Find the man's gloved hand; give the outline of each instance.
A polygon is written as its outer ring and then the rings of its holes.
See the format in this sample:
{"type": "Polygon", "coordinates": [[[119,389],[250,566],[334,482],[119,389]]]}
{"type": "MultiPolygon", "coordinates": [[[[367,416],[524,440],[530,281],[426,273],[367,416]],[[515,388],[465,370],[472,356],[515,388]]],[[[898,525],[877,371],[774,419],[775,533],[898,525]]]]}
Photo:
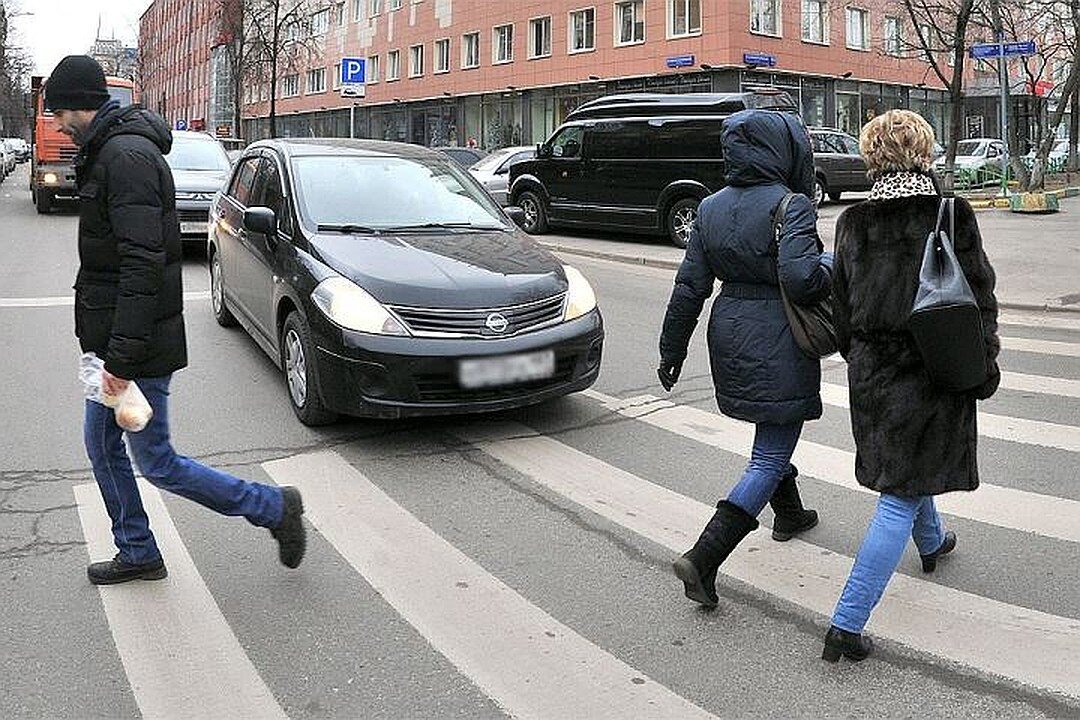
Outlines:
{"type": "Polygon", "coordinates": [[[682,362],[670,362],[661,360],[657,373],[661,384],[666,391],[670,392],[678,380],[681,372],[682,362]]]}

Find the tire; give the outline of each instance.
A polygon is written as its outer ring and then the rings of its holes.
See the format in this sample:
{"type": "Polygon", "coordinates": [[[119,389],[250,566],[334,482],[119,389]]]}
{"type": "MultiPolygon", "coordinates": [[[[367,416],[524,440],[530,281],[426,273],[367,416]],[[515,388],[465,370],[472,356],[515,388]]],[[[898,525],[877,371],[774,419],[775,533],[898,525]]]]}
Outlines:
{"type": "Polygon", "coordinates": [[[817,206],[823,205],[827,194],[827,189],[823,179],[819,176],[815,176],[814,187],[814,204],[817,206]]]}
{"type": "Polygon", "coordinates": [[[841,199],[842,193],[839,191],[828,192],[829,199],[833,202],[839,202],[841,199]]]}
{"type": "Polygon", "coordinates": [[[684,198],[675,202],[668,210],[666,220],[667,232],[672,243],[677,247],[685,249],[689,241],[691,229],[697,217],[697,212],[700,201],[695,198],[684,198]]]}
{"type": "Polygon", "coordinates": [[[547,213],[542,200],[537,193],[530,190],[522,192],[518,197],[516,204],[525,211],[525,221],[523,228],[528,234],[542,234],[548,232],[548,222],[547,213]]]}
{"type": "Polygon", "coordinates": [[[287,395],[294,412],[302,424],[309,426],[330,425],[338,416],[325,408],[317,391],[317,370],[315,363],[314,345],[311,340],[309,328],[298,312],[294,311],[288,316],[282,329],[281,344],[282,364],[285,370],[287,395]]]}
{"type": "Polygon", "coordinates": [[[38,189],[32,193],[36,209],[38,214],[46,214],[50,212],[53,202],[53,192],[38,189]]]}
{"type": "Polygon", "coordinates": [[[212,312],[217,323],[222,327],[233,327],[238,324],[236,318],[229,309],[224,294],[224,289],[219,252],[214,252],[210,260],[211,294],[212,312]]]}

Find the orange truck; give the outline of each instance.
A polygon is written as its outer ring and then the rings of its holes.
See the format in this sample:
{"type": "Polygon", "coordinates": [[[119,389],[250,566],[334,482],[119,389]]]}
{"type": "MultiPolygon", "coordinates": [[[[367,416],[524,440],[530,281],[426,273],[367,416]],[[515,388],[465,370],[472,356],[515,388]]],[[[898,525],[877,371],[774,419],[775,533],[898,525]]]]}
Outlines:
{"type": "MultiPolygon", "coordinates": [[[[48,213],[57,197],[73,197],[77,194],[73,161],[78,149],[71,139],[54,129],[52,113],[44,108],[44,87],[47,79],[35,75],[31,80],[33,119],[31,126],[31,157],[30,190],[38,213],[48,213]]],[[[124,105],[130,105],[134,99],[134,86],[132,80],[115,77],[106,77],[109,95],[124,105]]]]}

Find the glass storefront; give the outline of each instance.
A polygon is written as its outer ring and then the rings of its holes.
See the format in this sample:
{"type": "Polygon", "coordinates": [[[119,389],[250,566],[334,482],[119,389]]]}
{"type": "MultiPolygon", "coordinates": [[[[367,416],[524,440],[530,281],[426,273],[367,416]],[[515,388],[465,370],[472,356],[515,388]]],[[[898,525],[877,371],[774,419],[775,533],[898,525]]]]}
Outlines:
{"type": "Polygon", "coordinates": [[[804,79],[802,85],[802,96],[801,109],[804,122],[810,126],[827,126],[827,87],[825,81],[821,80],[804,79]]]}
{"type": "Polygon", "coordinates": [[[860,96],[857,82],[836,82],[836,120],[835,127],[851,135],[858,136],[863,123],[860,111],[860,96]]]}
{"type": "Polygon", "coordinates": [[[451,101],[443,104],[411,109],[411,143],[429,146],[460,146],[458,129],[457,108],[451,101]]]}
{"type": "Polygon", "coordinates": [[[522,102],[520,95],[508,94],[484,96],[482,104],[483,124],[480,146],[486,150],[492,150],[503,147],[521,145],[523,141],[522,102]]]}

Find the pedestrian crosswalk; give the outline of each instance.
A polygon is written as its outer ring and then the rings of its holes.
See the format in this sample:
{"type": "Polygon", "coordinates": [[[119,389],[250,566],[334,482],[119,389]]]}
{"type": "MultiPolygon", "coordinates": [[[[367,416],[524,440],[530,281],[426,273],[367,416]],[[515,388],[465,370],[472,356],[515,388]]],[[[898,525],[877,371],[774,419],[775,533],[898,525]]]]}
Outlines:
{"type": "MultiPolygon", "coordinates": [[[[733,715],[658,672],[649,647],[634,653],[609,647],[541,597],[511,583],[460,546],[456,537],[395,496],[398,490],[377,458],[338,445],[262,463],[258,470],[275,483],[298,486],[304,494],[308,526],[455,670],[506,716],[538,718],[689,718],[733,715]]],[[[159,492],[146,485],[142,494],[155,531],[168,553],[168,581],[100,588],[101,603],[134,697],[145,717],[282,717],[302,713],[277,697],[271,674],[242,645],[188,552],[159,492]]],[[[538,427],[528,413],[462,420],[411,431],[441,447],[448,458],[445,472],[466,476],[473,454],[510,471],[570,508],[578,523],[608,528],[646,544],[661,565],[692,544],[713,508],[636,459],[649,453],[643,446],[623,463],[538,427]]],[[[1040,694],[1048,693],[1080,706],[1080,609],[1045,611],[1015,598],[993,598],[934,577],[896,574],[867,630],[875,637],[959,672],[1040,694]]],[[[779,544],[759,531],[750,535],[721,568],[723,575],[811,618],[822,630],[850,570],[853,555],[818,537],[779,544]]],[[[607,436],[672,437],[696,447],[745,457],[751,446],[753,428],[701,407],[648,394],[589,390],[564,402],[584,415],[621,421],[592,429],[607,436]]],[[[1080,500],[985,481],[977,492],[941,496],[937,504],[943,513],[1044,542],[1064,543],[1075,559],[1080,538],[1080,500]]],[[[1053,423],[1006,415],[1001,404],[979,414],[979,434],[1014,447],[1059,452],[1080,467],[1080,424],[1053,423]]],[[[874,496],[855,482],[850,441],[817,437],[801,441],[793,460],[803,475],[853,498],[874,496]]],[[[94,485],[75,487],[79,517],[93,560],[112,555],[108,520],[94,485]]],[[[1005,371],[1001,387],[1035,394],[1072,408],[1080,394],[1080,380],[1005,371]]],[[[1072,373],[1080,344],[1005,336],[1004,350],[1057,357],[1072,373]]],[[[834,412],[847,414],[847,388],[840,383],[824,383],[823,400],[834,412]]],[[[675,581],[669,579],[672,612],[696,622],[675,581]]],[[[822,506],[823,526],[848,509],[822,506]]],[[[635,603],[633,586],[615,589],[622,603],[635,603]]],[[[819,651],[816,636],[796,651],[810,657],[819,651]]],[[[961,551],[949,563],[972,562],[961,551]]],[[[589,577],[566,577],[565,583],[589,582],[589,577]]],[[[867,516],[849,519],[864,526],[867,516]]]]}

